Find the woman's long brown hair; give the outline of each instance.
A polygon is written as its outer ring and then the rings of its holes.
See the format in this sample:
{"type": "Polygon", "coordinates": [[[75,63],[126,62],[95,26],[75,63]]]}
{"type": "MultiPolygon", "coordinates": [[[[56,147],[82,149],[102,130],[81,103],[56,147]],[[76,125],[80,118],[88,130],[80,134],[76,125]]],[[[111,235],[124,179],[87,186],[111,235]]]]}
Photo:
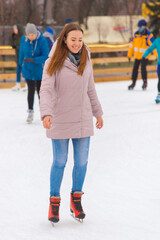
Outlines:
{"type": "MultiPolygon", "coordinates": [[[[47,72],[51,77],[52,75],[52,74],[58,70],[63,66],[64,62],[68,55],[69,51],[66,44],[65,44],[64,40],[67,39],[68,33],[72,31],[77,30],[81,31],[83,34],[83,31],[78,24],[70,23],[68,25],[64,27],[64,28],[60,34],[59,39],[58,37],[56,48],[49,64],[47,68],[47,72]]],[[[87,50],[84,44],[83,42],[83,44],[81,54],[80,64],[78,68],[78,74],[81,75],[83,74],[87,61],[87,50]]]]}

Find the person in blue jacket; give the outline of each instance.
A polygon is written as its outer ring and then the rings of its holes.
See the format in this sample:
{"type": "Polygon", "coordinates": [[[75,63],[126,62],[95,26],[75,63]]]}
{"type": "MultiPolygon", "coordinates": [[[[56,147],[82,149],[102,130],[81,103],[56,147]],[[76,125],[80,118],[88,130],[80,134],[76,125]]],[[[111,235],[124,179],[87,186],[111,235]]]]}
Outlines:
{"type": "Polygon", "coordinates": [[[47,28],[43,34],[43,35],[47,41],[48,43],[49,49],[50,51],[52,47],[54,43],[53,35],[54,37],[54,32],[52,28],[47,28]]]}
{"type": "Polygon", "coordinates": [[[158,89],[158,94],[155,100],[157,104],[158,103],[160,102],[160,37],[156,39],[155,40],[152,44],[145,52],[142,57],[142,58],[146,58],[154,49],[156,49],[158,54],[157,63],[157,67],[158,83],[157,87],[158,89]]]}
{"type": "Polygon", "coordinates": [[[41,84],[43,68],[43,66],[45,62],[48,57],[49,52],[49,48],[46,39],[44,38],[42,33],[38,30],[34,24],[30,23],[28,23],[25,29],[26,35],[21,37],[20,49],[19,54],[19,65],[22,66],[22,75],[26,80],[26,81],[28,88],[28,94],[27,98],[28,102],[28,113],[27,122],[30,123],[33,121],[33,111],[34,99],[35,89],[37,90],[38,96],[39,98],[39,93],[41,84]]]}

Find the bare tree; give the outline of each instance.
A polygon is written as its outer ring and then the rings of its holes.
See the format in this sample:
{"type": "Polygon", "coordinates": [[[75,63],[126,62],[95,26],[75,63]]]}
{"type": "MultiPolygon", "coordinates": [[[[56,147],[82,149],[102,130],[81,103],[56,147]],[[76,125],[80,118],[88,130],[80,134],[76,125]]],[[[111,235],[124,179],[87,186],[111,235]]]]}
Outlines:
{"type": "Polygon", "coordinates": [[[129,15],[130,21],[131,36],[132,38],[133,32],[133,25],[132,16],[137,14],[141,14],[141,9],[142,3],[145,1],[141,0],[131,0],[133,1],[127,0],[122,0],[123,4],[123,5],[125,9],[126,14],[129,15]]]}
{"type": "Polygon", "coordinates": [[[87,29],[87,20],[89,16],[98,16],[121,15],[125,15],[127,14],[131,16],[135,14],[139,14],[141,11],[141,3],[146,0],[86,0],[45,0],[41,1],[35,0],[0,0],[0,25],[11,25],[17,22],[18,23],[26,24],[28,22],[32,22],[39,25],[43,23],[45,25],[46,17],[46,13],[45,11],[47,2],[51,1],[52,3],[51,9],[48,9],[51,11],[52,17],[56,22],[57,25],[64,25],[65,18],[71,18],[75,21],[79,22],[79,24],[85,24],[87,29]],[[41,5],[38,3],[41,2],[41,5]]]}
{"type": "Polygon", "coordinates": [[[26,24],[28,22],[32,22],[39,25],[41,21],[42,15],[42,10],[40,5],[37,5],[37,1],[35,0],[10,0],[6,1],[4,0],[0,0],[0,25],[12,25],[16,23],[26,24]]]}
{"type": "Polygon", "coordinates": [[[5,34],[4,30],[5,20],[4,15],[4,11],[3,10],[5,6],[3,5],[5,5],[3,0],[0,0],[0,19],[2,27],[2,43],[3,45],[5,40],[4,39],[4,32],[5,34]]]}
{"type": "MultiPolygon", "coordinates": [[[[84,23],[84,19],[86,19],[88,18],[89,15],[92,7],[95,2],[95,0],[81,0],[79,1],[78,10],[78,20],[79,24],[83,24],[84,23]],[[84,7],[85,5],[85,9],[84,7]]],[[[87,20],[86,21],[85,23],[86,27],[87,29],[87,20]]]]}

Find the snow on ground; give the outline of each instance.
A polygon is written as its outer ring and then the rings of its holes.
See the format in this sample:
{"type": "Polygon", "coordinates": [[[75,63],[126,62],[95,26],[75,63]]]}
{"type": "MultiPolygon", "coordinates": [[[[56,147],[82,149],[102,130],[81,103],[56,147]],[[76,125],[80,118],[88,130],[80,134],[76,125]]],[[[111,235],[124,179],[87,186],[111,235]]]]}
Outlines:
{"type": "Polygon", "coordinates": [[[154,101],[157,93],[157,80],[150,80],[148,90],[143,92],[141,89],[142,81],[138,81],[137,85],[134,91],[128,91],[127,87],[130,82],[125,81],[123,82],[101,83],[96,84],[96,88],[104,111],[104,128],[101,130],[95,130],[95,136],[92,137],[87,175],[84,187],[83,205],[86,213],[86,218],[82,224],[76,221],[70,216],[69,207],[69,201],[71,185],[72,159],[72,144],[70,148],[68,163],[66,167],[61,190],[62,201],[60,211],[60,222],[53,228],[47,219],[49,199],[49,178],[50,168],[52,161],[52,154],[51,141],[45,137],[45,131],[40,120],[40,115],[38,101],[36,95],[35,102],[35,118],[33,124],[26,124],[27,109],[26,92],[12,92],[11,89],[0,89],[0,153],[0,235],[2,240],[51,240],[55,239],[62,240],[78,240],[82,239],[103,240],[159,240],[160,236],[160,132],[160,105],[156,105],[154,101]]]}

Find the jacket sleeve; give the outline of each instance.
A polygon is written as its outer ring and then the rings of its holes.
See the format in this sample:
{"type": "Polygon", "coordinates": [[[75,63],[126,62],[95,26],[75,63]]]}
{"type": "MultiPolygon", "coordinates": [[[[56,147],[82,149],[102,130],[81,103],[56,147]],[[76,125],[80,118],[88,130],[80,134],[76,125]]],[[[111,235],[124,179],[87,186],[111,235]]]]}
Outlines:
{"type": "Polygon", "coordinates": [[[96,117],[101,117],[103,114],[102,108],[100,102],[99,102],[95,87],[93,73],[93,69],[92,69],[89,81],[88,90],[88,94],[90,101],[92,109],[93,116],[96,117]]]}
{"type": "Polygon", "coordinates": [[[156,49],[156,41],[154,41],[152,45],[146,50],[142,57],[145,58],[155,49],[156,49]]]}
{"type": "Polygon", "coordinates": [[[9,45],[13,46],[11,47],[14,48],[15,48],[15,46],[13,38],[13,32],[9,40],[9,45]]]}
{"type": "Polygon", "coordinates": [[[43,42],[42,40],[39,44],[41,45],[41,55],[36,57],[33,57],[34,60],[36,64],[40,63],[44,64],[47,58],[48,58],[49,50],[48,44],[46,40],[43,38],[43,42]]]}
{"type": "Polygon", "coordinates": [[[127,54],[128,58],[132,58],[134,51],[134,39],[133,37],[129,45],[128,56],[127,54]]]}
{"type": "MultiPolygon", "coordinates": [[[[155,39],[152,33],[151,33],[148,39],[148,43],[150,47],[151,46],[155,40],[155,39]]],[[[156,59],[158,58],[157,50],[155,49],[156,50],[152,50],[154,54],[156,59]]]]}
{"type": "Polygon", "coordinates": [[[24,35],[23,37],[22,35],[20,44],[19,53],[18,64],[22,67],[23,62],[24,58],[24,54],[23,49],[24,49],[23,44],[24,46],[24,35]]]}
{"type": "Polygon", "coordinates": [[[50,61],[50,58],[46,60],[43,71],[42,81],[40,91],[40,105],[41,119],[43,120],[44,117],[49,115],[52,116],[53,114],[53,104],[56,99],[55,82],[55,72],[52,76],[48,75],[47,71],[46,70],[48,65],[50,61]]]}

